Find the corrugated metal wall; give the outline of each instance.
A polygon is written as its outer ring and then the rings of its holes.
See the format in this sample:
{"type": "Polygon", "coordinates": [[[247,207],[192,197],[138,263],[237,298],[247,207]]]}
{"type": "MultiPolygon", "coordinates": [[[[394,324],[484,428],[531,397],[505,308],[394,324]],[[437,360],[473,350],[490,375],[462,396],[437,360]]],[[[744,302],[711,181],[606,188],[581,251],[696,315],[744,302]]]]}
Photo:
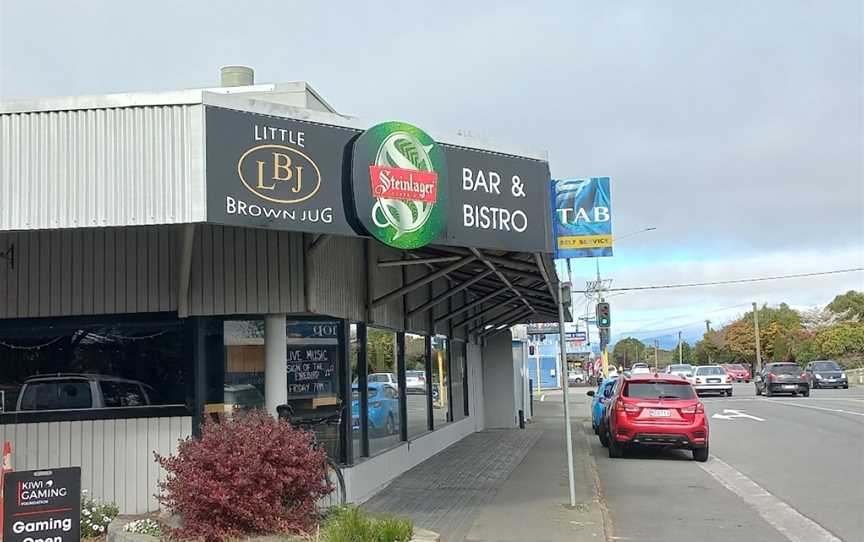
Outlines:
{"type": "MultiPolygon", "coordinates": [[[[0,259],[0,319],[178,311],[180,229],[176,226],[147,226],[132,228],[105,228],[24,232],[0,232],[0,253],[14,245],[15,268],[0,259]]],[[[286,313],[301,314],[307,312],[365,322],[367,277],[364,239],[334,236],[310,257],[309,283],[304,289],[305,261],[303,234],[200,224],[195,227],[188,297],[189,315],[213,315],[286,313]]],[[[378,267],[376,261],[399,259],[401,252],[369,242],[374,299],[403,286],[404,277],[407,284],[433,272],[424,266],[378,267]]],[[[405,331],[405,306],[409,311],[451,287],[445,278],[411,292],[406,301],[399,297],[372,311],[372,325],[405,331]]],[[[406,330],[430,335],[433,310],[411,317],[406,330]]],[[[436,317],[462,305],[463,293],[433,307],[436,317]]],[[[437,325],[436,333],[449,335],[448,323],[437,325]]],[[[464,330],[457,330],[456,337],[464,338],[464,330]]]]}
{"type": "Polygon", "coordinates": [[[167,311],[176,310],[176,252],[174,248],[174,233],[170,227],[148,227],[0,233],[0,252],[14,245],[14,269],[5,261],[0,259],[0,318],[15,318],[167,311]]]}
{"type": "Polygon", "coordinates": [[[123,514],[138,514],[158,510],[158,504],[154,496],[158,488],[157,483],[165,474],[154,461],[153,451],[167,456],[176,452],[178,440],[191,436],[191,417],[166,417],[108,420],[73,421],[0,425],[0,442],[10,440],[13,447],[13,467],[17,470],[30,470],[74,466],[80,466],[82,474],[81,487],[97,499],[116,503],[123,514]]]}
{"type": "Polygon", "coordinates": [[[170,105],[162,106],[1,114],[0,122],[0,231],[167,224],[205,221],[205,197],[203,167],[203,105],[170,105]]]}
{"type": "Polygon", "coordinates": [[[304,274],[302,234],[296,233],[206,225],[197,225],[196,229],[189,289],[189,313],[193,315],[296,313],[305,311],[303,287],[304,274]]]}

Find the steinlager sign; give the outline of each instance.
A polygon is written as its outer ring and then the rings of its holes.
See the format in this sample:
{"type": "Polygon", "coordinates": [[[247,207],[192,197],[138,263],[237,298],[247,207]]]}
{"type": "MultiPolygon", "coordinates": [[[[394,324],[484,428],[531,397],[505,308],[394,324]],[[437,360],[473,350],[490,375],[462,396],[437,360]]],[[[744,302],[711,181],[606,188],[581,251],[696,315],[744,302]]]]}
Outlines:
{"type": "Polygon", "coordinates": [[[361,135],[354,144],[352,170],[353,195],[357,217],[368,233],[383,243],[399,249],[412,249],[422,247],[444,236],[447,216],[447,171],[443,150],[430,136],[415,126],[400,122],[386,122],[372,127],[361,135]]]}

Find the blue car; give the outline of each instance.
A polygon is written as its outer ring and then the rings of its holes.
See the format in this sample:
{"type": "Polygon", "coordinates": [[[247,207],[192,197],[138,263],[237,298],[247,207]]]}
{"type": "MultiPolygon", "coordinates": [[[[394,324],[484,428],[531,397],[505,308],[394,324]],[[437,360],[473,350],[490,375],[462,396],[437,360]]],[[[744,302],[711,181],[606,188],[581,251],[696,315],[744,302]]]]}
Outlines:
{"type": "Polygon", "coordinates": [[[591,408],[592,416],[592,424],[595,434],[599,434],[600,425],[608,398],[611,397],[614,385],[619,378],[616,376],[604,379],[600,384],[595,392],[594,390],[588,392],[588,395],[593,397],[591,408]]]}
{"type": "MultiPolygon", "coordinates": [[[[399,429],[399,396],[397,388],[388,383],[380,382],[368,382],[368,431],[372,433],[390,435],[398,433],[399,429]]],[[[360,428],[360,403],[359,386],[355,384],[352,388],[352,425],[355,430],[360,428]]]]}

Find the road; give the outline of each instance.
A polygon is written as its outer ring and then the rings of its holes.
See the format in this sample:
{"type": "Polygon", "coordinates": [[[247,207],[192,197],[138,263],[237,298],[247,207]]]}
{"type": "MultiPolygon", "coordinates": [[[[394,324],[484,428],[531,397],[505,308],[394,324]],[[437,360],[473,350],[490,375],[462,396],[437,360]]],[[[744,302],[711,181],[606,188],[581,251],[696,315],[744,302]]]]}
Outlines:
{"type": "MultiPolygon", "coordinates": [[[[614,540],[671,542],[699,540],[704,542],[737,540],[779,542],[864,542],[864,389],[834,390],[813,390],[810,397],[756,397],[752,384],[736,384],[733,398],[703,397],[709,415],[711,459],[703,464],[691,461],[689,452],[670,450],[641,450],[622,459],[610,459],[591,431],[590,421],[582,420],[582,428],[591,435],[591,451],[597,464],[602,490],[610,513],[614,540]]],[[[588,413],[588,399],[584,394],[585,388],[571,388],[576,413],[588,413]]]]}

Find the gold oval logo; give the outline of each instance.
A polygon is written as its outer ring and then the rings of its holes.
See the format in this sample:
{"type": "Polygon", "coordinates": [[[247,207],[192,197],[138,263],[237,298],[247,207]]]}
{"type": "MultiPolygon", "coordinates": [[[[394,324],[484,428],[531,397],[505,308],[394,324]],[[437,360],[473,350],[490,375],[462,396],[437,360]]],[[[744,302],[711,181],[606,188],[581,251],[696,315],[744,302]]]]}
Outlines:
{"type": "Polygon", "coordinates": [[[265,144],[248,149],[238,160],[237,171],[240,180],[248,190],[257,196],[270,202],[290,204],[303,202],[313,197],[320,188],[321,182],[320,170],[315,162],[302,152],[293,148],[281,145],[265,144]]]}

